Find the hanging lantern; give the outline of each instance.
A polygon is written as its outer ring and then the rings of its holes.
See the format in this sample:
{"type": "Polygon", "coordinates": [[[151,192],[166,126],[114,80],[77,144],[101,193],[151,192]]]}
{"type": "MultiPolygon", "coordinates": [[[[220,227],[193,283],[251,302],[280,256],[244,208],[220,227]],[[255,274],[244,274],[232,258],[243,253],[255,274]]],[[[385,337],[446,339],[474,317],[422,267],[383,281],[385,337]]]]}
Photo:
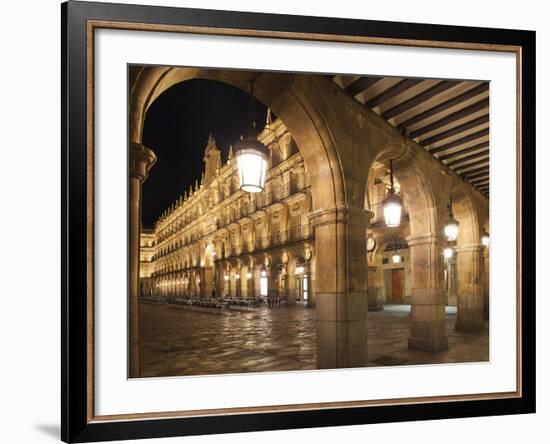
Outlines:
{"type": "Polygon", "coordinates": [[[481,242],[483,246],[488,247],[489,245],[490,237],[489,239],[489,234],[484,228],[481,238],[481,242]]]}
{"type": "Polygon", "coordinates": [[[396,264],[401,262],[401,256],[395,251],[392,255],[392,261],[395,265],[396,264]]]}
{"type": "Polygon", "coordinates": [[[453,257],[454,253],[454,251],[452,247],[448,246],[444,249],[444,258],[446,259],[450,259],[453,257]]]}
{"type": "Polygon", "coordinates": [[[235,145],[235,154],[238,170],[240,182],[240,188],[244,191],[252,193],[263,191],[267,169],[267,165],[269,157],[269,152],[267,147],[258,141],[255,117],[255,100],[253,96],[253,81],[250,81],[250,88],[249,125],[246,137],[238,141],[235,145]]]}
{"type": "Polygon", "coordinates": [[[401,256],[398,252],[398,245],[396,240],[394,240],[393,245],[393,253],[391,257],[392,261],[392,263],[397,264],[401,262],[401,256]]]}
{"type": "Polygon", "coordinates": [[[452,200],[450,200],[448,206],[448,217],[444,227],[444,232],[446,237],[448,241],[453,242],[457,240],[458,234],[458,227],[459,223],[454,217],[452,210],[452,200]]]}
{"type": "Polygon", "coordinates": [[[402,203],[402,199],[395,193],[393,175],[393,160],[390,160],[390,189],[387,194],[383,202],[383,207],[385,222],[388,227],[398,227],[401,221],[402,203]]]}

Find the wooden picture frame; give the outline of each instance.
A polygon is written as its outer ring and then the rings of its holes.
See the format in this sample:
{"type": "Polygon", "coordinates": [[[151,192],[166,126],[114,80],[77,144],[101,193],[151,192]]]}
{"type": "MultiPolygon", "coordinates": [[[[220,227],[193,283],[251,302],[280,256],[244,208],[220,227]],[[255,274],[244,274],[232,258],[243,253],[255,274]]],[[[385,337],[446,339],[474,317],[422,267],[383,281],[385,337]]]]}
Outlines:
{"type": "Polygon", "coordinates": [[[62,5],[62,297],[62,392],[61,433],[64,442],[81,442],[299,428],[528,413],[535,412],[535,71],[535,32],[525,31],[297,16],[70,1],[62,5]],[[382,401],[346,401],[301,405],[287,405],[180,412],[149,413],[141,412],[131,415],[95,416],[94,411],[94,277],[93,273],[94,227],[94,127],[93,86],[94,64],[93,37],[95,30],[102,28],[133,30],[145,33],[149,31],[275,38],[279,39],[361,43],[415,47],[469,49],[480,51],[512,52],[517,56],[517,216],[516,260],[517,280],[517,388],[515,392],[389,399],[382,401]]]}

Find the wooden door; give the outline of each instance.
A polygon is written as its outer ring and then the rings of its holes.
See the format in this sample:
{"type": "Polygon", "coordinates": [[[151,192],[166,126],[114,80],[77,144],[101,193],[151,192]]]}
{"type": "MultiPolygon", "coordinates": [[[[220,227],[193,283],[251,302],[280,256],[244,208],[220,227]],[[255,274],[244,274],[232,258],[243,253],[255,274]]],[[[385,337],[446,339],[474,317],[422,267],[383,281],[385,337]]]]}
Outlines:
{"type": "Polygon", "coordinates": [[[391,303],[398,303],[403,304],[403,291],[404,283],[403,279],[404,275],[404,269],[392,269],[392,292],[391,303]]]}

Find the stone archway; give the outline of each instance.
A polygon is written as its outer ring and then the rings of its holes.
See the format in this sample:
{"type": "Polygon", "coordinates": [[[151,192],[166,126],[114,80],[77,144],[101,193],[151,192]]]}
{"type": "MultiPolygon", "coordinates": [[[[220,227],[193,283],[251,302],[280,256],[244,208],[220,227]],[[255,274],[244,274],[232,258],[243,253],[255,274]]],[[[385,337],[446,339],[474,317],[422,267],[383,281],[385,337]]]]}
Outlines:
{"type": "Polygon", "coordinates": [[[422,150],[418,150],[412,142],[402,137],[400,143],[393,143],[383,147],[376,160],[383,163],[393,159],[394,173],[400,184],[403,202],[408,211],[410,235],[406,239],[410,250],[411,290],[411,334],[408,341],[409,348],[427,351],[439,351],[447,349],[448,341],[445,332],[445,315],[446,295],[444,287],[444,266],[442,254],[442,224],[444,219],[445,197],[450,191],[452,181],[441,175],[441,168],[434,164],[434,159],[422,150]]]}
{"type": "Polygon", "coordinates": [[[452,195],[452,206],[454,215],[459,223],[459,232],[457,240],[456,257],[457,291],[457,315],[456,330],[479,331],[483,329],[485,324],[484,311],[484,249],[481,243],[481,237],[484,201],[476,200],[475,195],[463,187],[452,195]]]}
{"type": "MultiPolygon", "coordinates": [[[[364,207],[366,176],[374,161],[398,147],[402,156],[397,163],[398,177],[406,189],[405,199],[410,200],[411,232],[410,242],[420,271],[415,286],[411,347],[435,351],[447,347],[444,332],[444,307],[441,303],[440,231],[441,213],[446,207],[434,198],[433,187],[442,185],[441,166],[433,168],[435,160],[413,142],[406,142],[397,130],[369,109],[362,106],[324,76],[203,69],[162,67],[131,67],[130,76],[131,84],[129,118],[131,164],[139,166],[146,171],[154,163],[141,160],[147,157],[154,158],[154,154],[141,144],[144,118],[149,107],[160,94],[174,84],[195,78],[208,79],[227,83],[246,90],[251,77],[255,76],[255,95],[281,118],[295,139],[311,177],[312,199],[309,220],[315,231],[315,286],[317,321],[317,367],[323,368],[367,366],[367,289],[365,236],[371,214],[364,207]],[[419,176],[416,162],[427,163],[433,163],[419,176]]],[[[132,220],[139,222],[140,188],[142,181],[131,182],[132,220]]],[[[135,258],[139,257],[139,238],[134,242],[130,242],[131,281],[138,268],[135,258]]],[[[130,304],[137,304],[137,290],[134,294],[130,284],[130,304]]]]}
{"type": "MultiPolygon", "coordinates": [[[[244,71],[221,71],[180,68],[144,67],[146,68],[132,68],[130,76],[132,83],[130,102],[129,119],[131,158],[142,151],[154,159],[153,152],[141,144],[144,119],[148,108],[160,94],[174,84],[194,78],[201,78],[225,82],[246,90],[249,79],[255,75],[255,94],[259,100],[266,104],[286,123],[296,142],[311,174],[313,207],[324,212],[328,211],[334,213],[336,208],[344,208],[346,201],[342,173],[331,132],[314,105],[310,101],[311,87],[308,92],[306,86],[301,84],[315,81],[310,78],[306,79],[289,75],[263,74],[257,75],[244,71]]],[[[326,365],[331,367],[348,366],[348,360],[338,365],[338,344],[331,338],[319,353],[330,355],[326,365]]],[[[146,178],[145,174],[141,181],[133,183],[132,203],[136,210],[130,214],[131,221],[138,222],[141,197],[141,182],[146,178]]],[[[324,220],[320,223],[319,238],[335,236],[341,229],[335,220],[330,221],[324,220]]],[[[130,242],[130,258],[139,257],[139,233],[134,242],[130,242]]],[[[137,306],[137,294],[130,285],[130,306],[137,306]]],[[[132,358],[130,374],[139,375],[139,364],[132,358]]],[[[138,340],[134,340],[131,355],[137,356],[139,352],[138,340]]],[[[335,285],[326,285],[326,295],[334,294],[335,285]]],[[[137,336],[138,329],[132,327],[130,336],[137,336]]],[[[154,162],[149,162],[142,166],[146,171],[154,162]]],[[[134,314],[132,323],[137,325],[138,319],[134,314]]],[[[330,269],[335,271],[339,267],[333,263],[330,269]]],[[[131,263],[130,268],[139,268],[137,263],[131,263]]],[[[366,352],[365,359],[356,365],[366,365],[366,352]]],[[[136,164],[143,165],[137,159],[136,164]]],[[[322,338],[318,343],[322,344],[322,338]]]]}

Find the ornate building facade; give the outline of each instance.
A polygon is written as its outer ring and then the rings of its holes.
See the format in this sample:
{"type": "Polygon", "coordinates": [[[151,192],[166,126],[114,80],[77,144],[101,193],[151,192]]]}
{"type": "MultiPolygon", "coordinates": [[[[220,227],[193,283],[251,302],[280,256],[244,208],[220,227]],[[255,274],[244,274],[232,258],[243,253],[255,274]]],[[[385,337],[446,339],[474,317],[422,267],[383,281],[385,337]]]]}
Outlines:
{"type": "Polygon", "coordinates": [[[230,149],[228,159],[224,161],[213,137],[209,137],[204,153],[204,171],[201,179],[162,214],[152,230],[142,230],[140,241],[140,293],[142,297],[161,298],[169,296],[204,297],[214,296],[244,298],[279,298],[287,304],[302,303],[313,307],[316,296],[312,293],[315,265],[313,232],[308,219],[311,208],[311,199],[309,175],[291,134],[280,119],[272,121],[269,112],[266,125],[259,135],[259,140],[270,148],[270,162],[264,191],[260,193],[247,193],[240,190],[237,166],[230,149]]]}

